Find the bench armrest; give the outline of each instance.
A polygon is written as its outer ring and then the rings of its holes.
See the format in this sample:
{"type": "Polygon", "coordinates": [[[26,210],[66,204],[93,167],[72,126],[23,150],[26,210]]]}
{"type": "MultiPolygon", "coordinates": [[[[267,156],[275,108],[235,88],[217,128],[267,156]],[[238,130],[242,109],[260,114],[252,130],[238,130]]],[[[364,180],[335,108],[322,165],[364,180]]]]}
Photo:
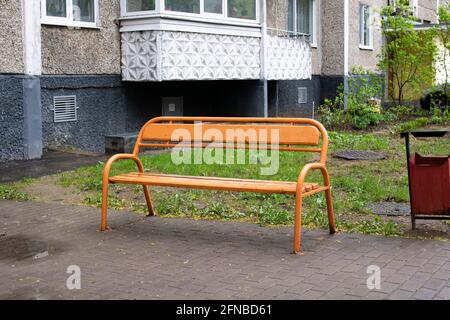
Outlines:
{"type": "Polygon", "coordinates": [[[322,174],[324,182],[324,187],[326,188],[330,188],[330,180],[328,172],[324,163],[309,163],[303,167],[299,175],[297,183],[297,193],[300,194],[303,189],[303,185],[306,177],[309,172],[313,170],[320,170],[322,174]]]}
{"type": "Polygon", "coordinates": [[[109,178],[109,174],[113,163],[119,160],[125,160],[123,159],[129,160],[133,160],[136,164],[139,172],[143,173],[144,169],[141,161],[136,155],[132,154],[116,154],[109,158],[109,159],[106,163],[103,170],[103,183],[108,183],[109,178]]]}

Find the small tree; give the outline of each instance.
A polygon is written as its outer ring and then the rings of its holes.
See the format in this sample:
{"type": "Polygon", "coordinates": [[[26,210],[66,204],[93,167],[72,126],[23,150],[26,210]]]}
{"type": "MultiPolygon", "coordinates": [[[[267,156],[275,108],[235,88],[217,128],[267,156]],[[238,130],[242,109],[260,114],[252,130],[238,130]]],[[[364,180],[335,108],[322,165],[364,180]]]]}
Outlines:
{"type": "Polygon", "coordinates": [[[386,41],[383,46],[379,64],[379,68],[387,72],[389,77],[389,95],[391,99],[397,101],[399,105],[403,104],[405,92],[408,88],[411,92],[418,91],[423,84],[431,82],[434,77],[434,71],[429,59],[435,55],[436,47],[433,40],[434,34],[434,30],[426,30],[418,31],[414,30],[414,25],[415,19],[412,14],[410,7],[405,5],[400,2],[395,7],[391,6],[384,7],[381,12],[382,18],[382,31],[386,41]],[[397,86],[397,91],[393,89],[397,86]]]}
{"type": "Polygon", "coordinates": [[[445,4],[440,6],[438,10],[439,23],[436,28],[436,32],[437,38],[442,46],[442,51],[438,52],[436,61],[439,63],[439,67],[442,68],[445,76],[445,81],[443,85],[444,92],[448,93],[448,82],[450,70],[449,71],[450,66],[448,64],[450,49],[450,1],[445,4]]]}

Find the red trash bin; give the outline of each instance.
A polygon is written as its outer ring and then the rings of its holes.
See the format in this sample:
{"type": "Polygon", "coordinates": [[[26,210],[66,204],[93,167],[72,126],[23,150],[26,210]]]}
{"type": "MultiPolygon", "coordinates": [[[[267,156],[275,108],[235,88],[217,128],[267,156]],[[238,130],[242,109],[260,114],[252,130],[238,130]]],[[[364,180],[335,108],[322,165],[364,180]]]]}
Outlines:
{"type": "Polygon", "coordinates": [[[450,220],[450,155],[441,157],[435,156],[429,156],[423,157],[416,153],[411,156],[410,147],[410,135],[416,138],[428,138],[433,137],[438,138],[442,138],[449,134],[450,130],[415,130],[407,132],[402,132],[401,137],[405,138],[407,166],[411,209],[411,215],[412,229],[415,229],[416,219],[427,219],[450,220]]]}
{"type": "Polygon", "coordinates": [[[444,157],[423,157],[416,153],[411,156],[409,161],[410,169],[410,182],[412,199],[411,199],[412,212],[417,215],[450,215],[450,156],[444,157]]]}

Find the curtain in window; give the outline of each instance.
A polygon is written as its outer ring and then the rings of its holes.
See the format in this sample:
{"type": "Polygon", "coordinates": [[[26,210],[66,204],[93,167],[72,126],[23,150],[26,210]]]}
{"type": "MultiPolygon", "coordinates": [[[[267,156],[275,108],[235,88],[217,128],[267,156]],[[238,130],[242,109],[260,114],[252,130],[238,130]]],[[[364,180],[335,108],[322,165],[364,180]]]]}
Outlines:
{"type": "Polygon", "coordinates": [[[155,0],[127,0],[127,6],[126,4],[127,10],[126,8],[127,12],[133,12],[144,11],[155,10],[155,0]]]}
{"type": "Polygon", "coordinates": [[[360,10],[360,44],[364,45],[365,46],[370,46],[370,29],[369,25],[370,21],[370,7],[366,5],[361,5],[360,10]]]}
{"type": "Polygon", "coordinates": [[[297,32],[305,34],[311,35],[312,27],[312,0],[297,0],[297,32]]]}
{"type": "Polygon", "coordinates": [[[255,20],[256,18],[256,7],[255,0],[228,0],[228,17],[255,20]]]}
{"type": "Polygon", "coordinates": [[[204,11],[208,13],[213,13],[220,14],[223,12],[222,5],[222,0],[204,0],[204,11]]]}
{"type": "Polygon", "coordinates": [[[46,3],[46,14],[47,16],[60,17],[66,17],[67,15],[66,0],[47,0],[46,3]]]}
{"type": "Polygon", "coordinates": [[[192,13],[200,13],[200,1],[198,0],[165,0],[165,9],[170,11],[174,11],[192,13]]]}
{"type": "Polygon", "coordinates": [[[296,0],[288,0],[288,31],[293,32],[295,32],[294,23],[294,1],[296,0]]]}
{"type": "Polygon", "coordinates": [[[89,22],[95,22],[95,1],[93,0],[73,0],[73,13],[74,21],[89,22]]]}

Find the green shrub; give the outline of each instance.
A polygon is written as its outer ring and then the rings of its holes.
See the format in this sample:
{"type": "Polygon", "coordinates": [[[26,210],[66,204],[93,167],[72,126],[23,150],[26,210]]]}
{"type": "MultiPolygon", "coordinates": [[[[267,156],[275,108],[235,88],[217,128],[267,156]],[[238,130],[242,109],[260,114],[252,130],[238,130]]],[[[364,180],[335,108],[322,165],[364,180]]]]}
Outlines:
{"type": "Polygon", "coordinates": [[[356,129],[364,129],[370,126],[376,125],[384,119],[379,104],[376,99],[382,92],[382,81],[379,76],[371,72],[366,71],[359,67],[352,68],[352,73],[348,80],[348,90],[346,94],[343,85],[339,85],[337,97],[333,100],[325,100],[324,104],[319,111],[321,121],[327,128],[336,129],[334,128],[350,127],[356,129]],[[344,101],[347,105],[347,108],[344,112],[344,101]]]}

